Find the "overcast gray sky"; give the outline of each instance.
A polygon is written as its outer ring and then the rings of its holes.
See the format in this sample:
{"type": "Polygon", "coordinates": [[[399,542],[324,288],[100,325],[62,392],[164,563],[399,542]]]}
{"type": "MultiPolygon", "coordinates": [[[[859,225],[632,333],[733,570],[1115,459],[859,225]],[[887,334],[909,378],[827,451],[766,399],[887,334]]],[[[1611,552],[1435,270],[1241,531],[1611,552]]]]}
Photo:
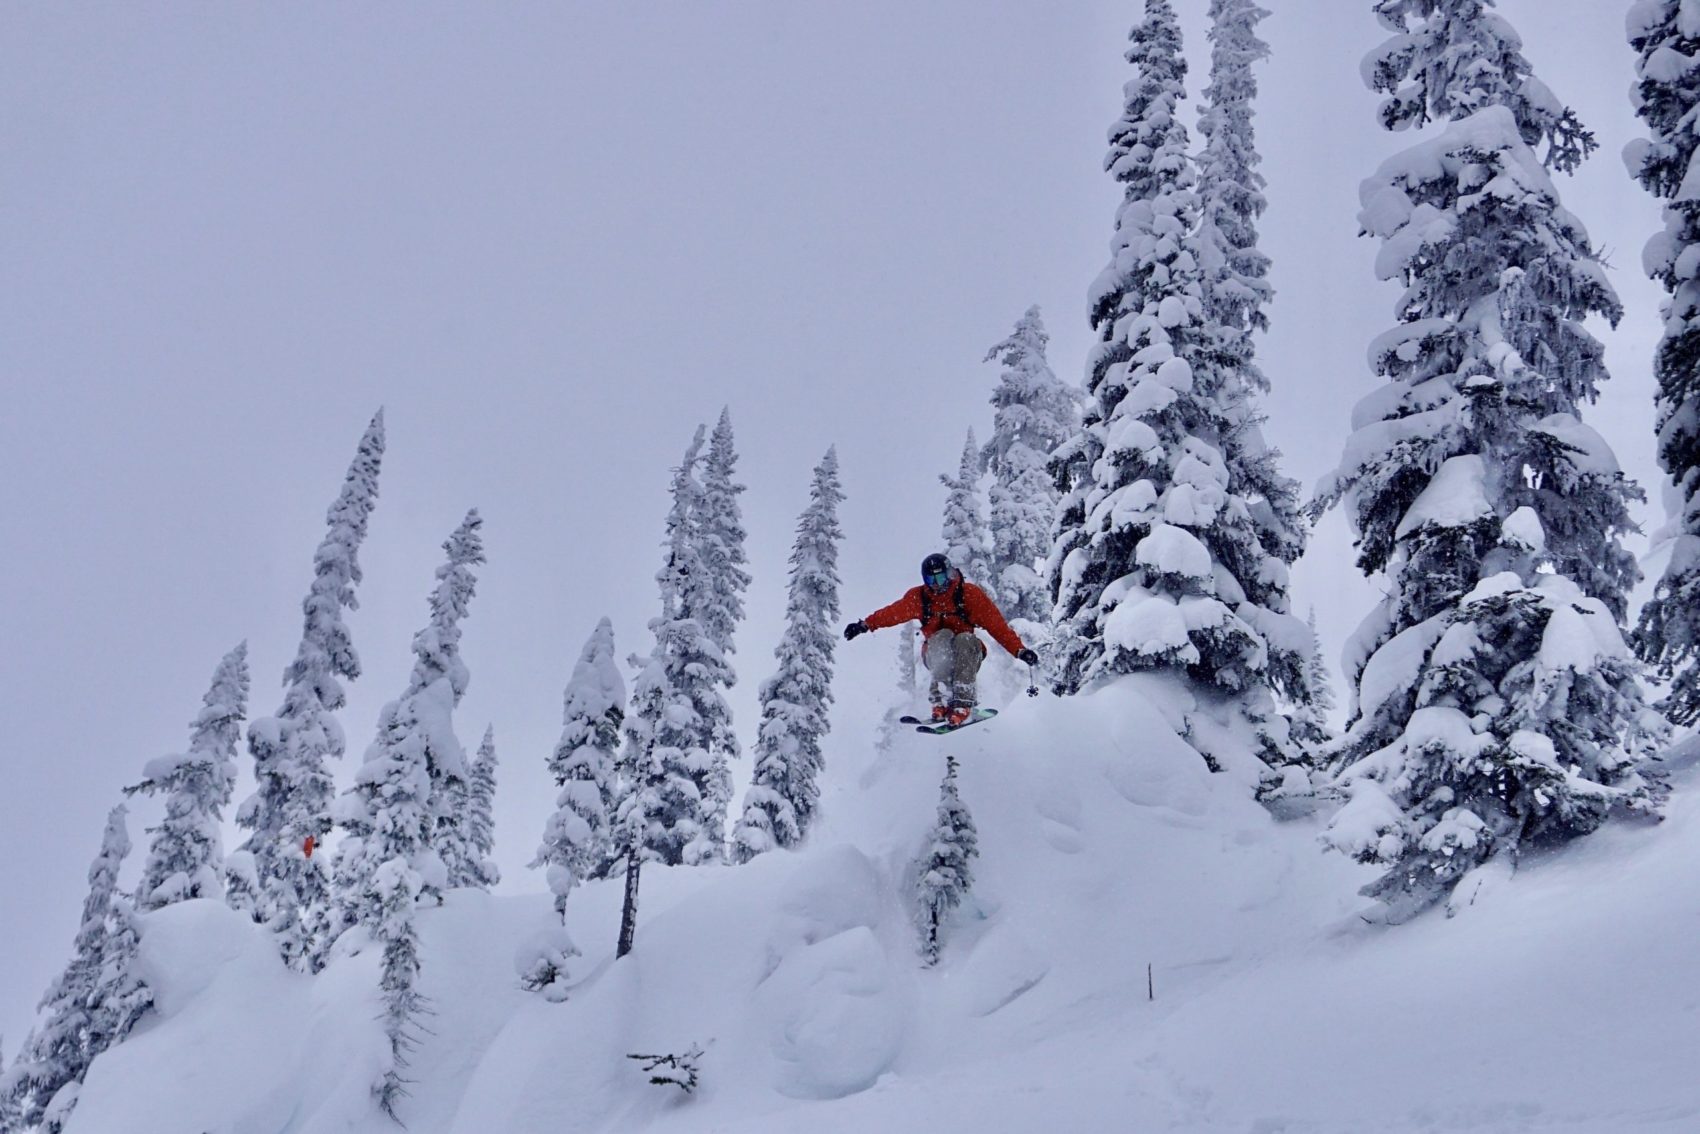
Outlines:
{"type": "MultiPolygon", "coordinates": [[[[754,584],[739,641],[737,719],[747,747],[783,608],[784,560],[811,466],[832,442],[843,460],[846,618],[898,594],[937,539],[942,488],[969,425],[986,428],[994,370],[978,361],[1030,302],[1045,308],[1057,373],[1078,382],[1088,337],[1083,293],[1105,260],[1117,191],[1101,172],[1105,129],[1119,111],[1124,39],[1138,0],[862,0],[858,3],[659,1],[647,4],[7,4],[0,8],[0,513],[7,536],[0,560],[0,924],[0,1023],[14,1051],[40,990],[66,956],[103,815],[149,757],[180,748],[216,661],[237,640],[250,641],[256,714],[276,709],[324,516],[368,416],[386,406],[390,440],[352,633],[367,669],[342,719],[357,761],[383,702],[402,690],[441,542],[470,505],[484,511],[489,558],[462,645],[473,679],[458,722],[468,745],[493,721],[503,762],[497,849],[511,889],[540,886],[524,869],[552,795],[542,764],[558,732],[561,686],[597,617],[612,615],[621,652],[647,649],[667,473],[695,426],[730,404],[738,436],[754,584]]],[[[1266,0],[1271,46],[1258,122],[1271,202],[1264,229],[1279,293],[1265,350],[1271,435],[1308,489],[1338,454],[1351,404],[1370,389],[1364,346],[1389,323],[1395,288],[1375,284],[1355,223],[1357,182],[1404,142],[1379,133],[1357,63],[1381,37],[1366,0],[1266,0]]],[[[1598,130],[1604,149],[1563,191],[1609,257],[1630,316],[1608,339],[1615,386],[1591,418],[1653,495],[1649,363],[1659,293],[1638,272],[1658,211],[1625,176],[1618,152],[1633,134],[1622,4],[1601,0],[1503,0],[1539,73],[1598,130]]],[[[1372,600],[1335,516],[1296,573],[1299,607],[1314,601],[1331,656],[1372,600]]],[[[843,653],[839,735],[866,736],[865,690],[887,682],[891,643],[877,637],[843,653]]],[[[1183,0],[1197,96],[1205,75],[1204,0],[1183,0]]],[[[132,836],[144,847],[147,803],[134,807],[132,836]]]]}

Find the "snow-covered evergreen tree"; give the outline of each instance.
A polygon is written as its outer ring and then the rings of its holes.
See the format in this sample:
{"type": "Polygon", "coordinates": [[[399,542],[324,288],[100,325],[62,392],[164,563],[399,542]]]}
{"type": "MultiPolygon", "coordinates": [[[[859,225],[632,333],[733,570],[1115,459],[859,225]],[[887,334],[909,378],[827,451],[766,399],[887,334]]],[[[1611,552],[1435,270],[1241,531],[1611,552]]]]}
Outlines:
{"type": "Polygon", "coordinates": [[[909,624],[895,628],[896,639],[897,679],[895,697],[887,707],[876,734],[876,750],[889,753],[897,736],[911,728],[901,723],[900,718],[913,712],[919,695],[918,676],[918,627],[909,624]]]}
{"type": "Polygon", "coordinates": [[[700,501],[695,519],[700,555],[710,578],[702,609],[697,613],[707,635],[726,655],[734,652],[733,640],[736,627],[744,618],[743,596],[751,580],[747,569],[746,537],[738,498],[746,487],[735,482],[736,453],[729,409],[723,409],[709,442],[703,465],[700,501]]]}
{"type": "Polygon", "coordinates": [[[107,970],[109,946],[113,938],[118,874],[131,848],[126,821],[127,808],[119,804],[108,815],[100,849],[88,871],[89,888],[69,963],[40,1000],[37,1022],[0,1084],[25,1129],[38,1127],[57,1134],[75,1101],[76,1091],[93,1059],[111,1043],[115,1012],[125,1003],[105,1004],[104,997],[115,991],[114,976],[127,974],[128,948],[114,950],[115,974],[107,970]]]}
{"type": "MultiPolygon", "coordinates": [[[[1256,27],[1269,13],[1250,0],[1210,0],[1211,81],[1205,88],[1199,129],[1206,142],[1198,160],[1200,221],[1189,242],[1202,271],[1205,340],[1195,359],[1195,381],[1211,391],[1222,416],[1222,451],[1233,483],[1244,498],[1263,553],[1279,562],[1272,585],[1256,580],[1248,587],[1253,603],[1286,612],[1285,569],[1301,555],[1307,542],[1297,483],[1280,472],[1277,453],[1264,440],[1256,398],[1269,392],[1269,382],[1258,365],[1252,335],[1269,327],[1265,309],[1273,293],[1267,281],[1269,260],[1259,246],[1258,222],[1266,206],[1253,124],[1257,84],[1252,66],[1269,55],[1256,27]]],[[[1304,660],[1289,649],[1275,648],[1269,669],[1272,680],[1292,701],[1301,702],[1308,686],[1299,678],[1304,660]]]]}
{"type": "Polygon", "coordinates": [[[24,1127],[19,1107],[9,1088],[9,1066],[5,1060],[3,1038],[0,1036],[0,1134],[16,1134],[24,1127]]]}
{"type": "Polygon", "coordinates": [[[918,629],[910,626],[898,627],[900,633],[897,646],[898,690],[912,700],[919,693],[918,672],[918,629]]]}
{"type": "Polygon", "coordinates": [[[240,848],[241,857],[227,864],[231,904],[247,909],[276,935],[285,961],[299,967],[316,956],[329,918],[329,888],[324,856],[312,853],[330,831],[334,784],[326,760],[342,756],[346,741],[334,713],[346,703],[341,679],[357,679],[361,667],[342,616],[343,608],[356,608],[355,586],[362,578],[357,555],[376,501],[384,438],[383,413],[378,411],[363,436],[338,498],[327,512],[328,532],[314,555],[315,577],[303,606],[305,627],[296,658],[284,673],[285,698],[276,715],[251,722],[248,745],[255,762],[257,789],[238,809],[237,824],[251,833],[240,848]]]}
{"type": "Polygon", "coordinates": [[[1257,25],[1270,14],[1251,0],[1210,0],[1211,81],[1205,88],[1198,129],[1206,142],[1198,159],[1201,224],[1193,242],[1205,273],[1207,305],[1214,323],[1240,332],[1267,329],[1265,307],[1273,295],[1267,281],[1269,258],[1260,251],[1256,224],[1266,207],[1253,128],[1254,104],[1258,89],[1252,65],[1268,57],[1268,47],[1257,34],[1257,25]]]}
{"type": "Polygon", "coordinates": [[[127,896],[118,893],[113,896],[106,937],[101,952],[101,965],[90,1000],[88,1047],[90,1059],[123,1041],[153,1004],[153,993],[140,977],[137,961],[141,935],[136,908],[127,896]]]}
{"type": "Polygon", "coordinates": [[[916,922],[920,932],[922,956],[929,967],[938,961],[942,946],[941,933],[944,921],[961,903],[972,885],[971,861],[978,856],[977,831],[971,815],[961,800],[957,788],[957,763],[954,757],[947,757],[947,772],[942,782],[936,822],[929,836],[927,849],[917,864],[915,899],[916,922]]]}
{"type": "Polygon", "coordinates": [[[809,504],[798,520],[792,552],[785,630],[775,653],[779,669],[760,689],[762,717],[751,787],[745,796],[745,808],[734,834],[733,856],[741,863],[769,849],[794,847],[808,834],[819,796],[818,780],[823,764],[821,741],[829,729],[828,709],[833,700],[831,686],[839,610],[837,560],[842,534],[836,515],[842,500],[835,447],[829,449],[813,473],[809,504]]]}
{"type": "MultiPolygon", "coordinates": [[[[1124,85],[1124,112],[1110,128],[1104,168],[1124,189],[1124,201],[1154,200],[1170,190],[1172,180],[1188,171],[1186,132],[1178,117],[1178,102],[1185,97],[1184,83],[1187,72],[1179,24],[1170,0],[1145,0],[1145,16],[1131,28],[1125,59],[1135,67],[1135,76],[1124,85]]],[[[1124,305],[1126,282],[1101,277],[1092,294],[1091,316],[1094,326],[1114,319],[1118,310],[1136,314],[1143,304],[1124,305]]]]}
{"type": "Polygon", "coordinates": [[[436,826],[424,732],[414,698],[402,698],[383,706],[377,736],[368,748],[353,784],[338,803],[337,820],[344,833],[335,866],[336,906],[325,952],[357,926],[369,931],[356,940],[355,948],[371,940],[393,894],[394,876],[380,883],[386,864],[397,860],[409,873],[415,893],[423,892],[426,875],[435,875],[438,891],[446,887],[446,871],[431,842],[436,826]]]}
{"type": "Polygon", "coordinates": [[[8,1088],[8,1065],[5,1058],[4,1045],[4,1037],[0,1035],[0,1134],[14,1134],[22,1128],[22,1121],[16,1101],[12,1096],[8,1088]]]}
{"type": "Polygon", "coordinates": [[[995,408],[993,434],[979,455],[993,480],[988,491],[991,551],[987,581],[993,584],[1001,609],[1026,641],[1043,641],[1050,620],[1051,598],[1037,570],[1048,553],[1060,495],[1046,467],[1051,453],[1077,430],[1079,421],[1078,390],[1059,381],[1046,362],[1047,335],[1037,305],[1028,309],[1009,336],[988,350],[984,361],[998,361],[1003,368],[990,402],[995,408]]]}
{"type": "MultiPolygon", "coordinates": [[[[438,584],[430,599],[431,621],[414,639],[415,665],[407,696],[426,699],[431,709],[425,716],[428,732],[427,758],[432,782],[432,809],[437,819],[432,843],[444,866],[449,886],[480,885],[483,874],[481,860],[466,824],[472,812],[470,774],[463,748],[454,732],[450,715],[463,697],[470,678],[459,653],[460,623],[477,588],[472,568],[485,562],[481,533],[482,521],[475,508],[443,545],[448,559],[437,569],[438,584]]],[[[426,894],[436,895],[436,881],[428,875],[425,880],[426,894]]]]}
{"type": "Polygon", "coordinates": [[[1592,140],[1529,73],[1514,30],[1482,0],[1384,0],[1376,8],[1396,34],[1370,60],[1371,85],[1390,94],[1382,119],[1395,127],[1431,117],[1453,119],[1440,133],[1389,159],[1361,188],[1361,228],[1382,241],[1377,274],[1402,283],[1397,326],[1377,339],[1370,354],[1385,384],[1359,403],[1340,467],[1318,488],[1320,506],[1344,501],[1358,539],[1360,567],[1384,575],[1387,594],[1350,645],[1346,662],[1356,688],[1354,722],[1334,754],[1351,799],[1327,834],[1333,845],[1391,870],[1368,889],[1405,917],[1444,896],[1463,874],[1498,854],[1586,834],[1615,809],[1651,809],[1659,792],[1637,770],[1659,723],[1643,705],[1619,625],[1637,568],[1619,540],[1631,527],[1626,502],[1638,496],[1603,439],[1578,418],[1607,376],[1601,346],[1582,324],[1591,313],[1615,322],[1621,310],[1579,221],[1563,209],[1544,166],[1571,167],[1592,140]],[[1545,164],[1531,147],[1545,141],[1545,164]]]}
{"type": "Polygon", "coordinates": [[[1306,696],[1295,701],[1290,718],[1290,732],[1294,741],[1307,753],[1315,753],[1336,736],[1329,720],[1336,706],[1330,678],[1316,630],[1315,616],[1313,609],[1306,621],[1312,643],[1305,665],[1306,696]]]}
{"type": "Polygon", "coordinates": [[[422,890],[422,877],[399,855],[382,862],[369,881],[376,915],[371,934],[383,949],[380,983],[383,1006],[382,1016],[389,1048],[389,1062],[371,1088],[384,1114],[399,1122],[398,1105],[407,1095],[409,1056],[418,1044],[419,1021],[427,1006],[417,987],[420,966],[419,943],[415,921],[416,909],[422,890]]]}
{"type": "Polygon", "coordinates": [[[986,524],[984,496],[980,488],[981,469],[979,451],[972,428],[967,433],[956,477],[941,474],[940,481],[948,490],[944,509],[941,535],[945,553],[953,566],[960,570],[965,577],[996,597],[997,591],[990,564],[992,540],[986,524]]]}
{"type": "Polygon", "coordinates": [[[1099,338],[1089,358],[1085,428],[1052,456],[1066,491],[1047,569],[1056,602],[1055,685],[1070,693],[1109,675],[1163,668],[1185,674],[1199,694],[1233,699],[1239,713],[1259,731],[1266,760],[1289,759],[1290,745],[1269,689],[1291,694],[1301,687],[1305,628],[1287,611],[1287,563],[1298,549],[1270,539],[1272,480],[1247,446],[1248,394],[1241,377],[1220,357],[1218,328],[1207,307],[1209,277],[1193,245],[1201,212],[1186,131],[1176,114],[1185,75],[1178,22],[1169,0],[1148,0],[1145,18],[1133,28],[1128,58],[1136,67],[1122,118],[1113,129],[1107,167],[1126,188],[1112,243],[1112,261],[1092,287],[1090,313],[1099,338]]]}
{"type": "Polygon", "coordinates": [[[416,889],[438,898],[450,883],[452,862],[463,873],[474,854],[466,844],[459,812],[465,810],[466,756],[453,728],[452,714],[468,684],[468,670],[459,655],[460,626],[476,588],[472,567],[484,562],[480,517],[473,509],[443,545],[447,560],[436,571],[437,584],[428,598],[429,620],[412,640],[415,662],[406,691],[381,709],[378,731],[351,786],[337,805],[337,819],[345,834],[337,855],[335,881],[336,911],[324,948],[353,926],[363,925],[374,935],[399,882],[392,876],[382,885],[378,879],[386,864],[396,859],[417,878],[416,889]]]}
{"type": "Polygon", "coordinates": [[[382,709],[378,731],[353,784],[340,802],[337,817],[346,834],[337,857],[335,936],[359,926],[382,951],[380,987],[390,1058],[372,1088],[380,1108],[393,1119],[406,1092],[408,1057],[417,1044],[424,1001],[417,989],[420,961],[415,908],[422,895],[439,895],[456,878],[470,878],[482,863],[466,816],[472,805],[466,756],[453,730],[452,714],[468,684],[468,671],[459,654],[460,626],[476,589],[472,567],[484,562],[480,518],[474,509],[443,545],[446,556],[428,601],[430,620],[413,638],[415,662],[406,691],[382,709]]]}
{"type": "Polygon", "coordinates": [[[493,726],[488,726],[471,766],[467,789],[468,804],[465,816],[466,841],[472,853],[463,876],[449,880],[452,886],[465,886],[488,890],[500,882],[500,871],[493,858],[494,836],[494,819],[493,808],[498,760],[494,743],[493,726]]]}
{"type": "Polygon", "coordinates": [[[155,829],[137,891],[139,908],[149,910],[186,899],[224,896],[221,818],[232,797],[236,776],[235,764],[249,689],[246,642],[227,653],[216,669],[200,713],[192,726],[187,752],[151,760],[144,768],[144,779],[127,791],[165,795],[165,817],[155,829]]]}
{"type": "Polygon", "coordinates": [[[626,688],[615,659],[613,624],[606,616],[599,621],[582,650],[564,693],[563,732],[548,766],[560,790],[532,867],[544,868],[562,926],[540,937],[517,962],[523,985],[553,1000],[565,999],[566,961],[580,953],[565,929],[567,903],[572,889],[584,879],[606,877],[618,852],[613,823],[618,797],[617,767],[622,723],[625,717],[626,688]]]}
{"type": "Polygon", "coordinates": [[[730,745],[719,737],[731,729],[730,711],[720,691],[725,685],[726,659],[691,612],[705,605],[699,592],[708,573],[702,569],[694,521],[702,490],[696,476],[705,430],[699,426],[673,478],[665,541],[666,559],[656,577],[662,612],[648,624],[656,640],[648,657],[629,659],[640,670],[632,686],[618,768],[620,793],[613,828],[616,855],[626,861],[626,891],[618,956],[632,948],[640,868],[643,862],[692,865],[723,861],[725,855],[724,804],[730,797],[730,778],[724,755],[730,745]]]}
{"type": "Polygon", "coordinates": [[[1655,356],[1658,458],[1675,491],[1671,507],[1669,561],[1653,598],[1642,608],[1635,640],[1640,654],[1670,686],[1662,709],[1679,725],[1700,722],[1700,493],[1700,284],[1693,267],[1700,248],[1700,199],[1688,182],[1700,136],[1695,126],[1700,99],[1700,70],[1692,65],[1700,50],[1700,9],[1677,0],[1644,0],[1632,8],[1628,24],[1629,39],[1639,58],[1631,100],[1652,136],[1632,143],[1625,151],[1626,165],[1647,191],[1664,202],[1664,229],[1649,240],[1643,254],[1643,268],[1671,294],[1664,308],[1664,331],[1655,356]]]}
{"type": "Polygon", "coordinates": [[[671,509],[667,522],[666,561],[657,575],[662,611],[649,625],[656,643],[633,684],[622,754],[622,771],[627,791],[616,823],[623,837],[635,840],[640,857],[671,865],[719,861],[723,856],[724,830],[716,825],[715,800],[724,797],[717,785],[728,776],[717,735],[730,731],[730,712],[719,690],[724,687],[725,658],[693,612],[703,607],[700,597],[702,571],[692,517],[702,491],[695,474],[704,433],[700,427],[673,479],[671,509]]]}
{"type": "MultiPolygon", "coordinates": [[[[700,569],[683,583],[682,612],[698,621],[708,641],[719,651],[720,660],[711,679],[722,695],[737,682],[730,659],[736,625],[744,619],[743,595],[750,583],[745,546],[746,539],[738,497],[746,488],[735,482],[736,453],[729,409],[724,409],[710,436],[688,521],[700,569]]],[[[714,763],[706,785],[710,825],[723,847],[733,789],[729,763],[740,756],[740,748],[728,717],[722,728],[705,723],[704,735],[714,763]]]]}
{"type": "Polygon", "coordinates": [[[615,659],[614,635],[611,620],[602,617],[582,650],[565,690],[563,732],[548,766],[560,790],[555,811],[546,823],[543,839],[531,866],[545,869],[557,912],[564,919],[569,892],[583,879],[605,876],[612,854],[612,823],[616,801],[616,774],[621,728],[625,715],[626,688],[615,659]]]}
{"type": "Polygon", "coordinates": [[[1545,163],[1550,167],[1569,173],[1597,146],[1572,110],[1562,105],[1521,54],[1522,41],[1508,20],[1494,11],[1496,0],[1373,0],[1373,8],[1382,25],[1394,34],[1364,60],[1363,71],[1372,89],[1388,96],[1380,106],[1380,120],[1387,130],[1398,131],[1435,120],[1460,121],[1489,106],[1505,107],[1511,114],[1519,137],[1530,146],[1546,143],[1545,163]]]}

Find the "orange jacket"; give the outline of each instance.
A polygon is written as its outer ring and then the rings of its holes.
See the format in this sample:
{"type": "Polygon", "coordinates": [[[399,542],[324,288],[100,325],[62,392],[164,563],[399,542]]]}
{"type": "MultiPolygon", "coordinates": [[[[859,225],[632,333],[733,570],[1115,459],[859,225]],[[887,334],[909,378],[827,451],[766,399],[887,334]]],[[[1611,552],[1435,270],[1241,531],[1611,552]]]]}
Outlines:
{"type": "MultiPolygon", "coordinates": [[[[929,637],[943,628],[960,633],[983,628],[1012,655],[1019,654],[1024,647],[1021,640],[992,601],[981,588],[962,579],[958,574],[947,589],[929,594],[930,616],[922,626],[923,637],[929,637]],[[958,614],[957,588],[961,591],[961,607],[968,617],[966,621],[958,614]]],[[[863,621],[870,631],[922,619],[924,585],[914,587],[896,602],[867,616],[863,621]]]]}

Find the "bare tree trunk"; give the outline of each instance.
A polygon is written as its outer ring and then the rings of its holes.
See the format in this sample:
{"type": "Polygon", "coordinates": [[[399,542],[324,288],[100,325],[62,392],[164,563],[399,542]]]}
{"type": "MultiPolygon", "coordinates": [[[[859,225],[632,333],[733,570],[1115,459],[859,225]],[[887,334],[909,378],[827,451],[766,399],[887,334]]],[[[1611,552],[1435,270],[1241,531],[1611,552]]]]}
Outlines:
{"type": "Polygon", "coordinates": [[[634,942],[636,913],[641,861],[639,855],[634,851],[627,855],[627,866],[621,924],[616,953],[616,958],[622,957],[631,951],[634,942]]]}

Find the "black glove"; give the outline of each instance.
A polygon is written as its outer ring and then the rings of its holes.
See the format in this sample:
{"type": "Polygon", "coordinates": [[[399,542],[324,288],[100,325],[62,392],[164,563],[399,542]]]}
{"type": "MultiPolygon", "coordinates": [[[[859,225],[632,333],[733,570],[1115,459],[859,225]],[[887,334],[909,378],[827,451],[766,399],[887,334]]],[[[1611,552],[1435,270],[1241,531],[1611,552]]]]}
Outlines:
{"type": "Polygon", "coordinates": [[[1023,648],[1016,656],[1018,660],[1030,666],[1037,666],[1039,662],[1037,654],[1030,648],[1023,648]]]}
{"type": "Polygon", "coordinates": [[[869,632],[869,628],[864,621],[858,620],[848,624],[845,628],[844,633],[844,637],[847,641],[852,640],[861,634],[869,632]]]}

